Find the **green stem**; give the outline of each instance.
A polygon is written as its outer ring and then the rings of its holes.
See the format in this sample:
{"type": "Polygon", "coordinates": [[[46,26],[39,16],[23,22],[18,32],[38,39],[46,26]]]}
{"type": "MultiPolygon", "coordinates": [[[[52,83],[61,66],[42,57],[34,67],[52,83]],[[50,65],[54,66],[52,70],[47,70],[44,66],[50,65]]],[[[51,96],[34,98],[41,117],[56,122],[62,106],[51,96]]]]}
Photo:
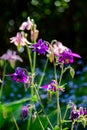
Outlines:
{"type": "MultiPolygon", "coordinates": [[[[59,127],[59,118],[60,109],[59,105],[60,107],[59,102],[59,92],[56,93],[57,106],[57,124],[59,127]]],[[[57,82],[57,75],[56,68],[56,64],[54,62],[54,73],[55,79],[57,82]]]]}
{"type": "Polygon", "coordinates": [[[59,92],[56,93],[57,105],[57,124],[59,127],[59,115],[60,111],[59,104],[59,92]]]}
{"type": "Polygon", "coordinates": [[[35,110],[36,114],[37,112],[37,117],[40,124],[42,128],[42,130],[46,130],[45,129],[41,121],[37,111],[36,112],[36,107],[35,110]]]}
{"type": "Polygon", "coordinates": [[[36,52],[34,52],[34,57],[33,64],[33,68],[32,73],[36,72],[35,71],[36,61],[36,52]]]}
{"type": "Polygon", "coordinates": [[[64,114],[63,119],[64,121],[66,116],[66,115],[69,108],[67,106],[64,114]]]}
{"type": "Polygon", "coordinates": [[[71,129],[72,130],[73,130],[74,126],[74,122],[72,122],[71,129]]]}
{"type": "Polygon", "coordinates": [[[15,118],[12,112],[12,117],[17,130],[19,130],[19,128],[15,118]]]}
{"type": "MultiPolygon", "coordinates": [[[[31,121],[32,117],[32,113],[33,109],[31,108],[29,112],[30,113],[29,116],[27,128],[27,130],[31,129],[30,128],[31,121]]],[[[34,93],[33,89],[33,86],[32,84],[31,91],[31,96],[32,98],[34,93]]],[[[33,106],[33,102],[31,101],[32,106],[33,106]]]]}
{"type": "Polygon", "coordinates": [[[43,71],[44,74],[42,75],[39,82],[39,85],[40,87],[43,81],[44,75],[45,77],[45,73],[47,66],[48,62],[48,58],[47,58],[43,71]]]}
{"type": "MultiPolygon", "coordinates": [[[[59,100],[59,90],[56,94],[57,106],[57,125],[61,127],[59,128],[62,130],[62,121],[61,110],[59,100]]],[[[56,64],[54,62],[54,73],[55,79],[57,82],[57,75],[56,68],[56,64]]],[[[62,67],[59,81],[59,87],[62,79],[63,73],[63,66],[60,67],[62,67]]]]}
{"type": "Polygon", "coordinates": [[[28,56],[29,59],[31,72],[32,72],[32,62],[31,55],[31,51],[27,45],[26,45],[28,56]]]}
{"type": "Polygon", "coordinates": [[[3,73],[2,84],[1,84],[0,97],[0,101],[1,103],[2,94],[4,85],[4,81],[6,70],[6,61],[5,63],[3,73]]]}
{"type": "Polygon", "coordinates": [[[39,115],[37,115],[39,121],[42,128],[42,130],[46,130],[45,129],[39,117],[39,115]]]}
{"type": "Polygon", "coordinates": [[[44,113],[49,124],[52,129],[53,130],[53,127],[46,113],[44,109],[44,107],[42,103],[41,99],[36,88],[36,86],[34,86],[36,94],[38,98],[38,100],[42,108],[42,110],[44,113]]]}
{"type": "Polygon", "coordinates": [[[61,72],[59,80],[59,84],[60,86],[61,82],[63,75],[64,64],[61,64],[61,72]]]}
{"type": "Polygon", "coordinates": [[[57,82],[57,73],[56,68],[56,64],[54,62],[54,74],[56,82],[57,82]]]}

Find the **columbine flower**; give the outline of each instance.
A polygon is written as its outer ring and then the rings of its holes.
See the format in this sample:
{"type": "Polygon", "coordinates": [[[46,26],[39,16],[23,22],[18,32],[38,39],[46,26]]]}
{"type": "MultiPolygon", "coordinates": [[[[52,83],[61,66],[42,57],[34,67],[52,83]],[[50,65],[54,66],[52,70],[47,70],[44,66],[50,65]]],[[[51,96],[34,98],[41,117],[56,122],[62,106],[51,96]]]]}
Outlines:
{"type": "Polygon", "coordinates": [[[66,49],[63,53],[60,54],[58,58],[58,62],[61,62],[67,64],[75,62],[74,61],[74,57],[81,58],[80,55],[76,54],[77,53],[72,53],[72,52],[69,48],[68,52],[66,49]]]}
{"type": "Polygon", "coordinates": [[[57,60],[57,61],[61,63],[61,62],[66,64],[71,63],[75,62],[74,61],[74,57],[81,58],[80,55],[77,54],[72,52],[70,49],[65,46],[60,42],[55,40],[54,39],[49,47],[50,49],[48,56],[51,62],[54,61],[54,56],[57,60]]]}
{"type": "Polygon", "coordinates": [[[60,54],[64,52],[64,50],[68,50],[69,49],[60,42],[55,40],[53,40],[49,46],[49,48],[48,55],[47,55],[51,62],[55,61],[54,60],[54,58],[58,58],[60,55],[60,54]]]}
{"type": "Polygon", "coordinates": [[[12,74],[8,74],[7,76],[11,76],[12,80],[16,81],[17,82],[26,83],[30,83],[30,79],[28,75],[26,74],[24,69],[20,67],[17,67],[15,71],[16,72],[12,74]]]}
{"type": "Polygon", "coordinates": [[[29,18],[28,16],[27,21],[23,22],[21,26],[19,28],[20,30],[24,30],[27,29],[25,30],[30,30],[32,25],[32,23],[30,19],[30,16],[29,18]]]}
{"type": "Polygon", "coordinates": [[[42,86],[43,89],[47,89],[47,91],[51,91],[56,92],[57,90],[64,91],[60,86],[58,89],[57,85],[58,87],[58,83],[54,80],[53,80],[49,83],[51,84],[49,84],[42,86]]]}
{"type": "Polygon", "coordinates": [[[38,52],[40,54],[45,55],[48,50],[48,46],[47,42],[42,40],[43,39],[39,39],[37,43],[32,45],[31,44],[31,49],[32,47],[34,52],[38,52]]]}
{"type": "Polygon", "coordinates": [[[21,57],[18,55],[16,55],[16,51],[14,51],[8,50],[7,53],[3,54],[0,58],[0,60],[5,60],[9,61],[12,67],[14,67],[15,63],[16,59],[17,60],[21,62],[23,61],[21,57]]]}
{"type": "Polygon", "coordinates": [[[23,61],[21,57],[17,55],[16,56],[16,51],[7,50],[7,53],[3,54],[0,58],[2,60],[9,60],[7,61],[14,60],[19,60],[21,63],[23,61]]]}
{"type": "Polygon", "coordinates": [[[28,115],[29,110],[29,106],[27,105],[25,106],[23,106],[22,109],[22,118],[25,119],[28,115]]]}
{"type": "Polygon", "coordinates": [[[25,46],[27,44],[25,43],[30,44],[25,37],[23,31],[22,33],[18,32],[16,36],[9,39],[12,40],[10,42],[15,44],[15,45],[20,47],[21,46],[25,46]]]}
{"type": "Polygon", "coordinates": [[[71,118],[73,122],[74,120],[79,118],[80,114],[80,113],[77,109],[75,104],[72,108],[71,113],[71,118]]]}
{"type": "Polygon", "coordinates": [[[87,115],[87,111],[86,108],[81,107],[78,109],[77,110],[76,105],[73,105],[71,111],[71,117],[72,121],[79,119],[81,118],[79,117],[85,117],[83,116],[87,115]]]}

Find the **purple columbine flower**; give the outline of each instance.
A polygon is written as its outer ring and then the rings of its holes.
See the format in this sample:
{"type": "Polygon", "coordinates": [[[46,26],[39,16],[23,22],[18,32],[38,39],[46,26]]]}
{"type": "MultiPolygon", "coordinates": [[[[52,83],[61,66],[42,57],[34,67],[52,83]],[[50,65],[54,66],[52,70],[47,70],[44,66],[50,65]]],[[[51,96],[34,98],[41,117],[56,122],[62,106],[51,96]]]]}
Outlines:
{"type": "Polygon", "coordinates": [[[23,119],[27,118],[29,110],[29,106],[27,105],[25,106],[23,106],[22,109],[22,117],[23,119]]]}
{"type": "Polygon", "coordinates": [[[45,55],[48,50],[48,46],[47,42],[42,40],[43,39],[39,39],[37,43],[32,45],[31,44],[31,49],[32,47],[34,52],[38,52],[40,54],[45,55]]]}
{"type": "Polygon", "coordinates": [[[71,53],[73,52],[69,49],[70,50],[66,50],[58,56],[58,62],[61,62],[67,64],[75,62],[74,61],[74,57],[81,58],[80,55],[79,55],[75,53],[71,53]]]}
{"type": "Polygon", "coordinates": [[[53,80],[49,83],[51,84],[49,84],[42,86],[43,89],[47,89],[47,91],[51,91],[56,92],[58,90],[63,91],[61,92],[65,91],[61,88],[57,88],[58,84],[55,80],[53,80]]]}
{"type": "Polygon", "coordinates": [[[73,122],[74,120],[79,118],[80,114],[80,112],[76,109],[76,105],[75,104],[72,108],[71,113],[71,118],[73,122]]]}
{"type": "Polygon", "coordinates": [[[26,74],[24,69],[20,67],[17,67],[15,71],[16,72],[12,74],[8,74],[7,76],[11,76],[12,80],[16,81],[17,82],[26,83],[30,83],[30,80],[28,75],[26,74]]]}
{"type": "Polygon", "coordinates": [[[71,110],[71,117],[72,121],[73,121],[80,118],[81,117],[87,115],[87,111],[86,108],[81,107],[78,109],[77,110],[76,105],[73,105],[73,106],[71,110]]]}
{"type": "Polygon", "coordinates": [[[73,122],[74,120],[79,118],[79,112],[74,110],[71,112],[71,118],[73,122]]]}

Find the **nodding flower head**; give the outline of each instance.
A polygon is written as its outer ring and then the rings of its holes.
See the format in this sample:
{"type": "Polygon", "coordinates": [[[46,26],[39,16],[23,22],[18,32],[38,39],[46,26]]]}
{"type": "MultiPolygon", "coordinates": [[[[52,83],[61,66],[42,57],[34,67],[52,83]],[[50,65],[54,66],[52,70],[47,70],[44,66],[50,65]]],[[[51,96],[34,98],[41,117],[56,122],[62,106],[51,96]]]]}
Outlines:
{"type": "Polygon", "coordinates": [[[19,28],[21,30],[26,30],[24,29],[29,30],[30,30],[32,25],[32,23],[30,19],[30,16],[29,18],[28,16],[27,21],[23,22],[19,28]]]}
{"type": "Polygon", "coordinates": [[[40,54],[45,55],[48,50],[48,46],[47,42],[42,40],[43,39],[39,39],[37,43],[32,45],[31,44],[31,49],[32,47],[34,52],[38,52],[40,54]]]}
{"type": "Polygon", "coordinates": [[[7,76],[11,76],[12,80],[16,81],[17,82],[26,83],[30,83],[30,79],[28,75],[26,74],[24,69],[20,67],[17,67],[15,71],[16,72],[12,74],[8,74],[7,76]]]}
{"type": "Polygon", "coordinates": [[[73,105],[72,109],[71,110],[71,117],[72,121],[79,119],[81,116],[87,115],[87,109],[82,107],[81,106],[78,110],[76,107],[76,105],[73,105]]]}
{"type": "Polygon", "coordinates": [[[23,119],[27,118],[29,110],[29,106],[27,105],[25,106],[23,106],[22,109],[22,117],[23,119]]]}
{"type": "Polygon", "coordinates": [[[58,85],[57,81],[53,80],[49,83],[51,84],[49,84],[42,86],[43,89],[47,89],[47,91],[50,91],[55,92],[59,90],[63,92],[64,90],[60,87],[58,87],[58,85]]]}
{"type": "Polygon", "coordinates": [[[80,114],[76,107],[76,105],[73,105],[73,106],[71,110],[71,118],[73,122],[74,120],[79,118],[80,114]]]}
{"type": "Polygon", "coordinates": [[[79,55],[75,53],[71,53],[73,52],[69,49],[70,50],[66,50],[58,56],[58,62],[61,62],[65,64],[73,63],[74,61],[74,57],[79,58],[81,58],[80,55],[79,55]]]}

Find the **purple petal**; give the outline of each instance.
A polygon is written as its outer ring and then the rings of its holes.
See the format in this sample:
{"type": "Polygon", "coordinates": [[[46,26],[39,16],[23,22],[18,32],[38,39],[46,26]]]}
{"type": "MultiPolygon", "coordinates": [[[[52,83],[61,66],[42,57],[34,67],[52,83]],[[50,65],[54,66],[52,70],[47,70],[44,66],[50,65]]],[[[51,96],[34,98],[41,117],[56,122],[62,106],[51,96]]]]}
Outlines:
{"type": "Polygon", "coordinates": [[[82,57],[78,54],[74,53],[72,53],[72,56],[79,58],[80,58],[82,57]]]}
{"type": "Polygon", "coordinates": [[[49,84],[46,85],[40,87],[44,88],[42,89],[47,89],[49,84]]]}

